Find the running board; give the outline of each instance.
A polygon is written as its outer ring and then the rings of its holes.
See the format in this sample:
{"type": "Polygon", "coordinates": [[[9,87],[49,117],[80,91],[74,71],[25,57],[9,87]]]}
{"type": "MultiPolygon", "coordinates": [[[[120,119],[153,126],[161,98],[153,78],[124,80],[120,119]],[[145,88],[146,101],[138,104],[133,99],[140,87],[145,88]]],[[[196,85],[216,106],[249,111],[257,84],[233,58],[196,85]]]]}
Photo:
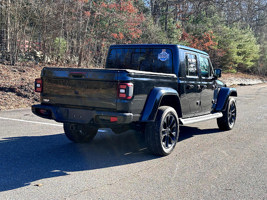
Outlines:
{"type": "Polygon", "coordinates": [[[220,112],[215,112],[217,113],[214,113],[206,115],[195,117],[184,119],[179,119],[182,125],[185,125],[199,122],[213,119],[219,118],[223,116],[224,115],[220,112]]]}

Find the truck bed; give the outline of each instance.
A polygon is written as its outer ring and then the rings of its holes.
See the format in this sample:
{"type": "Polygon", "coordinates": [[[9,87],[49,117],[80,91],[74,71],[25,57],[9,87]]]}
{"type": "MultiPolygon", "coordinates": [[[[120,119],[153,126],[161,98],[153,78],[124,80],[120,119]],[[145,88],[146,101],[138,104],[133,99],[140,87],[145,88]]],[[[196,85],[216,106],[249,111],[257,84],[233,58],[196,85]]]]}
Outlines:
{"type": "Polygon", "coordinates": [[[154,87],[161,86],[170,86],[176,89],[177,85],[177,78],[175,74],[170,74],[149,72],[127,69],[90,69],[68,68],[44,68],[41,75],[43,82],[43,89],[41,95],[41,103],[45,105],[51,105],[63,107],[83,108],[91,110],[123,112],[131,112],[135,114],[141,114],[143,108],[147,98],[147,96],[154,87]],[[134,84],[134,97],[130,100],[125,100],[118,98],[118,84],[130,82],[134,84]]]}

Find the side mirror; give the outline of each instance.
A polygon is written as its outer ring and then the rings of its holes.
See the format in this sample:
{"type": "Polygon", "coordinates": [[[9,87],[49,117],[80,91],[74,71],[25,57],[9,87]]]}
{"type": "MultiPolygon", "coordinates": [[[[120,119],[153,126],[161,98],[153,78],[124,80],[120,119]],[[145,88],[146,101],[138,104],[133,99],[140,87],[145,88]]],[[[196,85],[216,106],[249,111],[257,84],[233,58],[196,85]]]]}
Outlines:
{"type": "Polygon", "coordinates": [[[221,76],[221,71],[223,70],[219,69],[215,69],[214,72],[214,76],[218,78],[222,77],[221,76]]]}

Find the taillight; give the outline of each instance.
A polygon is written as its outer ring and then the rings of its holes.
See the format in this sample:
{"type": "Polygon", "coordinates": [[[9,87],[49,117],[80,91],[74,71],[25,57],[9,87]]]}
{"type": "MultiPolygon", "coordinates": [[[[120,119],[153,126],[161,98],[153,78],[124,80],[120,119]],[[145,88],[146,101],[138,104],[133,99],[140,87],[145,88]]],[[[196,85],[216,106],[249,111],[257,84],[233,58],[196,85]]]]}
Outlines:
{"type": "Polygon", "coordinates": [[[42,109],[38,109],[36,110],[38,114],[43,116],[50,117],[52,116],[50,115],[52,115],[50,110],[42,109]]]}
{"type": "Polygon", "coordinates": [[[132,99],[133,95],[133,84],[131,83],[120,83],[118,86],[118,98],[121,99],[132,99]]]}
{"type": "Polygon", "coordinates": [[[40,92],[41,93],[43,88],[42,79],[40,78],[36,79],[35,80],[35,92],[40,92]]]}

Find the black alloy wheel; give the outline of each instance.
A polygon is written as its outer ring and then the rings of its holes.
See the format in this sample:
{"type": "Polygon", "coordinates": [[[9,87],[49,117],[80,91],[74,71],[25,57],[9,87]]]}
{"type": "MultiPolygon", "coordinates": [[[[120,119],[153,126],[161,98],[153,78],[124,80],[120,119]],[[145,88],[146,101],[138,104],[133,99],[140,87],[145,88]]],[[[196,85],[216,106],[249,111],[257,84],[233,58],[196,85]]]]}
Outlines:
{"type": "Polygon", "coordinates": [[[161,140],[163,148],[167,149],[174,148],[172,147],[176,144],[177,138],[177,132],[178,126],[176,118],[173,114],[174,113],[168,113],[168,115],[164,118],[162,127],[161,132],[161,140]]]}
{"type": "Polygon", "coordinates": [[[146,143],[148,148],[153,154],[163,156],[169,155],[173,150],[175,147],[178,140],[179,134],[179,124],[178,117],[176,112],[172,107],[166,106],[161,106],[158,110],[158,111],[155,122],[148,124],[147,125],[145,129],[145,135],[146,143]]]}
{"type": "Polygon", "coordinates": [[[234,126],[236,121],[237,115],[237,113],[236,102],[234,98],[229,98],[226,107],[225,111],[223,111],[223,117],[217,119],[217,122],[219,129],[224,130],[229,130],[233,129],[234,126]]]}
{"type": "Polygon", "coordinates": [[[234,102],[231,102],[230,106],[229,104],[228,118],[229,126],[232,127],[233,127],[236,119],[236,107],[234,102]]]}

